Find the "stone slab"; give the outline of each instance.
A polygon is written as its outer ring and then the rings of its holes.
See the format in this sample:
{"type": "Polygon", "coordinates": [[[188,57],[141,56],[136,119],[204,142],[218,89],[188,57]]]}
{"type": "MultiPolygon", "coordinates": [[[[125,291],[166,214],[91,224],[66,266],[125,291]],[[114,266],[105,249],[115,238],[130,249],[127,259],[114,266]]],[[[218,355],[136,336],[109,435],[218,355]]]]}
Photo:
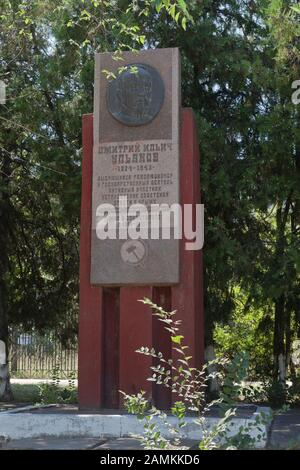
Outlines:
{"type": "Polygon", "coordinates": [[[268,448],[275,449],[296,450],[300,450],[300,408],[296,409],[291,409],[287,411],[276,416],[275,417],[272,424],[269,441],[268,444],[268,448]]]}
{"type": "MultiPolygon", "coordinates": [[[[174,239],[174,227],[178,223],[173,219],[166,222],[165,227],[170,228],[171,239],[152,239],[150,233],[145,229],[148,239],[127,241],[128,236],[117,232],[117,239],[100,240],[96,228],[102,217],[96,214],[100,204],[109,204],[116,208],[117,216],[120,217],[119,204],[119,196],[126,198],[128,208],[133,204],[143,204],[148,210],[152,204],[171,204],[180,202],[179,189],[180,62],[178,48],[142,51],[138,53],[126,52],[122,53],[122,60],[114,60],[112,53],[96,54],[95,69],[94,126],[91,256],[91,283],[95,285],[111,286],[124,285],[171,285],[179,282],[179,240],[174,239]],[[153,67],[159,74],[164,85],[164,99],[158,114],[144,125],[127,125],[117,120],[109,110],[107,94],[111,83],[103,72],[105,70],[114,73],[118,81],[120,67],[125,67],[134,64],[142,64],[153,67]]],[[[130,102],[136,100],[137,109],[144,108],[155,98],[155,87],[138,80],[133,72],[132,77],[133,85],[128,82],[123,86],[127,91],[132,89],[130,102]]],[[[121,92],[115,91],[120,102],[120,110],[125,100],[121,92]]],[[[140,225],[144,226],[149,220],[146,214],[140,225]]],[[[132,221],[134,214],[127,221],[132,221]]]]}
{"type": "MultiPolygon", "coordinates": [[[[143,435],[143,423],[133,415],[103,414],[67,414],[51,412],[49,408],[49,412],[44,414],[37,411],[16,413],[4,412],[0,413],[0,434],[10,439],[39,438],[43,437],[94,438],[98,439],[109,438],[121,438],[143,435]]],[[[257,448],[264,448],[267,442],[268,426],[260,426],[263,431],[259,430],[255,424],[258,415],[261,411],[268,415],[271,411],[266,407],[257,407],[255,413],[252,414],[250,418],[240,417],[236,417],[232,419],[228,435],[234,436],[241,427],[254,423],[250,431],[251,437],[257,437],[263,435],[262,439],[257,443],[257,448]]],[[[189,415],[186,419],[186,425],[184,429],[184,439],[195,441],[200,440],[202,432],[200,426],[195,423],[195,417],[189,415]]],[[[207,425],[210,429],[217,424],[220,418],[215,417],[207,417],[207,425]]],[[[174,437],[165,426],[160,428],[163,436],[170,438],[174,437]]],[[[168,420],[168,424],[174,427],[178,421],[173,417],[169,415],[168,420]]]]}

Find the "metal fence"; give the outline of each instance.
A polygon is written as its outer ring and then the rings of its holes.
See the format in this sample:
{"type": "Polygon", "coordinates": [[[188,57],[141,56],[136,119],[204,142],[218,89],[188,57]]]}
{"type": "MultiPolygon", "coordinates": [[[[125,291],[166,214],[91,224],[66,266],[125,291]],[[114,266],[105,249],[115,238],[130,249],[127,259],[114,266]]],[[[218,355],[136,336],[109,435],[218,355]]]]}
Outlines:
{"type": "Polygon", "coordinates": [[[61,378],[69,378],[77,375],[78,366],[77,339],[71,346],[67,347],[63,345],[58,336],[53,332],[42,335],[35,333],[22,333],[15,331],[11,336],[11,341],[9,354],[10,372],[12,377],[35,378],[50,378],[56,368],[61,378]]]}

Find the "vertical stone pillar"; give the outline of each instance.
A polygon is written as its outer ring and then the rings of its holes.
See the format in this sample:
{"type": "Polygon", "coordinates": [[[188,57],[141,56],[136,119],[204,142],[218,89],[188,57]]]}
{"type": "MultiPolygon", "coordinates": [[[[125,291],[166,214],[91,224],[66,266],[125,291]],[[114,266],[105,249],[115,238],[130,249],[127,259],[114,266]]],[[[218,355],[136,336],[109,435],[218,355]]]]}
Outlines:
{"type": "MultiPolygon", "coordinates": [[[[96,213],[99,205],[105,203],[116,208],[118,196],[127,196],[128,206],[139,202],[148,208],[153,204],[193,204],[193,209],[200,200],[200,181],[199,154],[195,122],[192,109],[180,109],[180,78],[179,55],[177,48],[152,51],[143,51],[138,54],[125,53],[121,65],[125,67],[122,73],[118,72],[119,63],[113,60],[109,53],[96,56],[94,122],[92,115],[83,116],[83,144],[80,267],[79,374],[79,402],[81,408],[117,408],[122,406],[118,390],[135,394],[143,388],[158,407],[167,408],[171,405],[171,393],[148,381],[152,359],[135,353],[136,349],[142,346],[154,347],[168,357],[173,355],[171,342],[161,323],[151,316],[150,308],[137,301],[146,296],[167,310],[176,309],[182,322],[182,331],[196,367],[203,363],[204,347],[202,251],[186,251],[185,239],[133,239],[129,237],[103,240],[98,238],[97,223],[105,217],[96,213]],[[114,82],[108,82],[102,74],[103,67],[117,74],[114,82]]],[[[177,221],[170,219],[169,226],[172,235],[177,221]]]]}

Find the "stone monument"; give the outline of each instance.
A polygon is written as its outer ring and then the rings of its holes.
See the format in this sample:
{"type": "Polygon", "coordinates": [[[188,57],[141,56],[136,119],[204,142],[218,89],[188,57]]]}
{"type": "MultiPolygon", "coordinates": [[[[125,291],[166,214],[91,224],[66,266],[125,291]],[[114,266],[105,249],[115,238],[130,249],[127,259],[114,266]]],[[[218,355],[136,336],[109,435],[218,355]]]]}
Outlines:
{"type": "Polygon", "coordinates": [[[108,285],[165,285],[179,282],[179,240],[150,239],[144,240],[132,240],[128,244],[126,234],[123,239],[111,240],[99,240],[96,233],[97,207],[101,204],[109,203],[117,208],[119,204],[119,196],[126,196],[128,207],[134,204],[143,204],[149,209],[151,204],[168,204],[179,203],[179,117],[180,101],[179,56],[178,49],[164,49],[141,52],[136,54],[126,52],[122,54],[122,61],[113,59],[111,54],[96,54],[94,114],[94,137],[92,219],[92,243],[91,284],[108,285]],[[102,70],[108,70],[117,77],[109,82],[102,70]]]}
{"type": "Polygon", "coordinates": [[[147,382],[151,360],[134,352],[140,346],[154,346],[171,358],[173,352],[168,335],[159,322],[151,316],[149,308],[137,301],[146,296],[166,309],[177,310],[178,318],[183,320],[182,331],[196,366],[203,362],[203,314],[202,251],[186,251],[184,237],[176,236],[182,232],[181,221],[171,212],[167,218],[162,218],[161,211],[166,206],[183,207],[185,203],[194,206],[200,202],[200,179],[198,147],[195,124],[192,109],[181,109],[180,62],[179,50],[175,48],[122,53],[120,61],[111,53],[95,54],[94,114],[83,116],[83,144],[80,273],[79,377],[79,401],[81,408],[117,408],[121,406],[119,389],[131,394],[145,388],[157,406],[168,409],[172,400],[170,393],[147,382]],[[129,227],[134,227],[138,236],[130,237],[129,227]]]}

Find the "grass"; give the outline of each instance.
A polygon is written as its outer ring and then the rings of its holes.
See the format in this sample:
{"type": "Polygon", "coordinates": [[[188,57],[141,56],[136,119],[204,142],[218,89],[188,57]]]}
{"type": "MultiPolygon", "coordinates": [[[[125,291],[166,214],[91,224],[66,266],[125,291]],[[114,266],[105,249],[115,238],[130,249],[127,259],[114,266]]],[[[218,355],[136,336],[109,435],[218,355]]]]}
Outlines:
{"type": "Polygon", "coordinates": [[[22,403],[35,403],[39,401],[39,386],[36,384],[11,384],[11,386],[14,398],[14,401],[22,403]]]}
{"type": "MultiPolygon", "coordinates": [[[[77,388],[75,387],[72,388],[68,387],[59,387],[59,392],[50,385],[52,384],[43,384],[41,387],[37,384],[17,384],[15,383],[11,385],[14,400],[10,403],[34,404],[43,402],[44,403],[63,403],[61,402],[76,404],[77,402],[77,388]]],[[[6,403],[5,405],[0,403],[0,411],[6,409],[8,404],[6,403]]]]}

